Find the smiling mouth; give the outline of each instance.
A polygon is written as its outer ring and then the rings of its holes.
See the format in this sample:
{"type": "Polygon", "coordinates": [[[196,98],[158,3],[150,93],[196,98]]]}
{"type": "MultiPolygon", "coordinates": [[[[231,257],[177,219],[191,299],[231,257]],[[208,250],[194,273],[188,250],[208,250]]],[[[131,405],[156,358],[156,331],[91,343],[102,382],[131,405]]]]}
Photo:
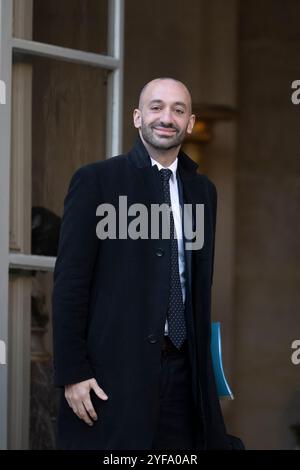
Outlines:
{"type": "Polygon", "coordinates": [[[167,135],[172,135],[176,133],[176,130],[171,128],[164,128],[158,127],[154,127],[154,130],[162,134],[167,135]]]}

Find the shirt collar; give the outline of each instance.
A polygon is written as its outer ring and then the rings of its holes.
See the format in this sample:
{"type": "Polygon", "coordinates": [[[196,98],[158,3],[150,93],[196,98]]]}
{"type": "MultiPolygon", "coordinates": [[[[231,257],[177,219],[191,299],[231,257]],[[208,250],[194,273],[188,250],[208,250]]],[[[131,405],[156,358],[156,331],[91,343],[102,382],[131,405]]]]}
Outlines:
{"type": "Polygon", "coordinates": [[[162,166],[159,162],[155,160],[150,156],[151,161],[152,165],[152,166],[157,165],[158,169],[158,170],[165,169],[170,169],[172,172],[172,174],[171,179],[172,177],[175,182],[176,180],[176,174],[178,163],[178,158],[176,158],[172,164],[168,167],[166,167],[162,166]]]}

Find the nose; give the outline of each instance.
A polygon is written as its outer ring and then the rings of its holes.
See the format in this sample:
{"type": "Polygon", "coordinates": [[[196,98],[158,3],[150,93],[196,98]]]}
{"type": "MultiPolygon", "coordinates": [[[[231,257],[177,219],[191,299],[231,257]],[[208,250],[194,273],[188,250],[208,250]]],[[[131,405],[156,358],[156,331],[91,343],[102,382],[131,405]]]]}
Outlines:
{"type": "Polygon", "coordinates": [[[168,108],[164,108],[161,113],[160,117],[161,123],[165,126],[169,125],[173,123],[171,110],[168,108]]]}

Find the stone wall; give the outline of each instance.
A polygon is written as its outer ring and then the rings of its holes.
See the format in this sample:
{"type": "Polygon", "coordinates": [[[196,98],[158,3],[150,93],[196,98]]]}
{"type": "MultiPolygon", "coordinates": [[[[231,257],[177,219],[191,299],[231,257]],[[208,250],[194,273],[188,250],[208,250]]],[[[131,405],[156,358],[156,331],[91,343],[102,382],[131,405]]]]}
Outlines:
{"type": "Polygon", "coordinates": [[[275,449],[292,448],[296,442],[289,426],[300,422],[300,396],[299,367],[292,365],[290,360],[292,340],[300,338],[300,272],[299,268],[300,252],[300,222],[299,213],[300,191],[300,139],[299,134],[300,108],[291,104],[291,82],[300,77],[300,32],[299,27],[300,3],[293,0],[282,1],[266,0],[241,0],[240,5],[239,79],[239,141],[236,168],[236,237],[235,290],[236,294],[234,331],[235,345],[235,367],[234,371],[236,395],[233,428],[243,436],[249,448],[264,449],[275,449]]]}

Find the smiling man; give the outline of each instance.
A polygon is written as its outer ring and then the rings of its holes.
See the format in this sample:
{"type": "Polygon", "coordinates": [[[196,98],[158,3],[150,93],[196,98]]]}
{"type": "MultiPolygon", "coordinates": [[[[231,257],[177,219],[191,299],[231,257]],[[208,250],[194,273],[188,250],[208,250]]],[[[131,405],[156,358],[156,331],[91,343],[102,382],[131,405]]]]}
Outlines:
{"type": "MultiPolygon", "coordinates": [[[[58,431],[58,447],[64,449],[225,449],[230,447],[219,404],[213,372],[210,351],[210,311],[216,217],[216,189],[206,176],[197,173],[197,165],[180,150],[186,133],[191,134],[195,122],[189,91],[183,83],[171,78],[158,78],[148,83],[141,92],[138,108],[134,110],[133,119],[139,134],[131,152],[83,167],[73,177],[66,198],[54,279],[53,304],[55,381],[62,389],[58,431]],[[116,238],[98,239],[96,233],[97,220],[96,211],[99,204],[112,204],[118,209],[119,196],[127,196],[128,205],[140,203],[149,208],[154,204],[166,204],[172,209],[170,217],[170,236],[144,239],[116,238]],[[192,251],[186,248],[180,207],[187,203],[194,208],[199,204],[204,205],[204,244],[201,249],[192,251]]],[[[190,217],[193,224],[195,210],[190,217]]]]}
{"type": "Polygon", "coordinates": [[[167,79],[155,79],[146,85],[141,92],[139,103],[139,108],[134,110],[134,126],[140,130],[141,139],[148,150],[150,145],[153,154],[160,161],[164,162],[164,166],[168,166],[176,160],[180,147],[187,133],[191,134],[195,121],[195,117],[191,112],[191,97],[189,92],[185,85],[178,81],[167,79]]]}

